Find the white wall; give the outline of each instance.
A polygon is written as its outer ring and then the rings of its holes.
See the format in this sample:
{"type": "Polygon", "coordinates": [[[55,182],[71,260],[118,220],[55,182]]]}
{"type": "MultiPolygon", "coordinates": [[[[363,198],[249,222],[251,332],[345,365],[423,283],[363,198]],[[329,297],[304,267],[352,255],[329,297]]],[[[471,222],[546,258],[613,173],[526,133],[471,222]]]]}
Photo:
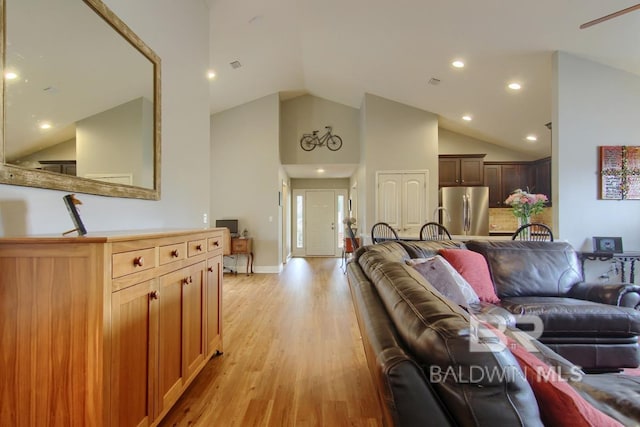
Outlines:
{"type": "Polygon", "coordinates": [[[428,198],[427,212],[431,212],[438,205],[438,120],[435,114],[370,94],[366,94],[363,103],[362,125],[363,147],[363,167],[358,172],[358,193],[360,201],[366,195],[365,205],[359,202],[360,209],[365,206],[367,213],[364,222],[358,222],[359,228],[368,231],[375,222],[375,175],[377,171],[390,170],[429,170],[427,194],[428,198]],[[362,182],[362,174],[366,182],[362,182]]]}
{"type": "Polygon", "coordinates": [[[153,115],[148,112],[153,110],[153,103],[141,97],[78,121],[76,125],[76,146],[77,176],[85,177],[89,174],[132,174],[132,185],[148,188],[153,188],[153,168],[148,164],[153,162],[153,133],[144,132],[145,129],[153,129],[153,115]]]}
{"type": "Polygon", "coordinates": [[[358,164],[360,159],[359,150],[359,142],[358,109],[347,106],[310,95],[305,95],[281,102],[281,136],[280,147],[282,164],[358,164]],[[344,144],[339,151],[330,151],[326,146],[317,148],[308,152],[303,150],[300,146],[300,140],[303,134],[310,133],[315,130],[319,130],[319,135],[326,133],[325,126],[333,126],[332,132],[342,138],[344,144]]]}
{"type": "Polygon", "coordinates": [[[553,124],[553,145],[552,162],[554,223],[560,238],[567,240],[578,249],[591,250],[591,236],[622,236],[625,250],[640,250],[640,200],[627,200],[615,201],[598,199],[598,147],[604,145],[640,145],[640,77],[561,52],[554,54],[553,124]]]}
{"type": "Polygon", "coordinates": [[[211,219],[238,218],[240,230],[247,228],[250,237],[254,238],[255,272],[276,272],[280,271],[281,251],[281,209],[278,205],[278,193],[281,189],[282,178],[279,159],[279,94],[273,94],[211,116],[211,219]]]}
{"type": "MultiPolygon", "coordinates": [[[[209,113],[207,69],[209,53],[208,44],[208,9],[203,0],[183,0],[179,2],[172,0],[104,0],[107,5],[143,40],[160,56],[162,63],[162,201],[146,201],[85,195],[77,196],[82,201],[81,214],[89,233],[97,230],[138,229],[169,227],[202,227],[202,215],[209,209],[209,113]]],[[[66,192],[6,185],[0,185],[0,235],[59,233],[73,227],[62,199],[66,192]]]]}
{"type": "Polygon", "coordinates": [[[484,161],[529,161],[536,160],[539,158],[524,153],[509,149],[461,134],[444,129],[440,127],[438,131],[438,144],[439,154],[486,154],[484,161]]]}

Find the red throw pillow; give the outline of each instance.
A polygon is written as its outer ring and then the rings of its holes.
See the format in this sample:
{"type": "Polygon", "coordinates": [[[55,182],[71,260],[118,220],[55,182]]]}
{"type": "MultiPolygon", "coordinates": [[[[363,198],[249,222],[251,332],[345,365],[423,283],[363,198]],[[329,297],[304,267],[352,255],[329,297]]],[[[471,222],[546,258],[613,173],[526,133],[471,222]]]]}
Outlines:
{"type": "Polygon", "coordinates": [[[500,300],[496,294],[493,285],[485,258],[479,253],[464,249],[442,249],[438,251],[467,281],[473,288],[481,301],[492,303],[498,303],[500,300]]]}
{"type": "Polygon", "coordinates": [[[570,425],[574,427],[622,427],[622,424],[595,408],[589,403],[564,379],[551,367],[538,358],[515,340],[498,331],[490,325],[484,324],[497,335],[515,357],[535,395],[539,407],[541,418],[544,424],[551,426],[570,425]]]}

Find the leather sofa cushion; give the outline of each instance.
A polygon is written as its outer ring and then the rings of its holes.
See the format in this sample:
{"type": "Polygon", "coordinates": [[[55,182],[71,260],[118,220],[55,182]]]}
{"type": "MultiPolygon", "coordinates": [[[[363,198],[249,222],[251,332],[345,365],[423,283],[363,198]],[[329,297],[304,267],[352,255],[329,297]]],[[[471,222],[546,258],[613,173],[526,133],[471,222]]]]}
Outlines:
{"type": "Polygon", "coordinates": [[[412,258],[403,245],[398,241],[387,241],[378,244],[366,245],[359,248],[354,254],[354,261],[358,262],[359,256],[366,252],[371,252],[383,255],[385,259],[393,261],[403,261],[407,259],[412,258]]]}
{"type": "Polygon", "coordinates": [[[486,259],[495,289],[499,298],[526,296],[565,296],[573,286],[583,280],[581,269],[577,254],[571,245],[565,242],[507,241],[487,241],[473,240],[466,243],[468,249],[481,253],[486,259]]]}
{"type": "Polygon", "coordinates": [[[594,302],[570,298],[554,297],[531,297],[520,297],[502,298],[500,305],[515,315],[532,315],[540,317],[544,325],[543,336],[592,337],[612,338],[617,337],[631,337],[640,334],[640,317],[634,309],[607,305],[594,302]]]}
{"type": "MultiPolygon", "coordinates": [[[[541,413],[541,417],[545,424],[550,426],[563,425],[569,420],[575,426],[622,427],[620,423],[592,406],[573,388],[561,377],[561,373],[557,372],[549,365],[528,350],[517,340],[507,336],[498,331],[497,333],[503,342],[507,343],[511,352],[518,361],[526,376],[535,394],[541,413]]],[[[582,372],[578,369],[566,373],[577,378],[582,378],[582,372]]]]}
{"type": "Polygon", "coordinates": [[[416,271],[403,263],[386,261],[380,254],[363,253],[358,262],[376,288],[385,307],[407,349],[413,354],[440,397],[460,426],[495,425],[521,425],[524,419],[531,426],[542,425],[534,395],[513,355],[505,347],[491,352],[487,344],[475,344],[487,351],[472,351],[470,321],[467,313],[438,292],[416,271]],[[489,375],[498,372],[504,375],[489,375]]]}

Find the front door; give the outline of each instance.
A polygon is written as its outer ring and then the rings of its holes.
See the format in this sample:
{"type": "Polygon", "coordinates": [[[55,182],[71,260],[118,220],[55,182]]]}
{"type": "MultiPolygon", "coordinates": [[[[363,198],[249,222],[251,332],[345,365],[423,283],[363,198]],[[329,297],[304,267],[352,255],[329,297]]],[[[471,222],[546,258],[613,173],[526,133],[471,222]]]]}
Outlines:
{"type": "Polygon", "coordinates": [[[334,256],[336,247],[335,218],[335,191],[309,190],[306,193],[306,207],[305,212],[306,234],[306,254],[312,256],[334,256]]]}

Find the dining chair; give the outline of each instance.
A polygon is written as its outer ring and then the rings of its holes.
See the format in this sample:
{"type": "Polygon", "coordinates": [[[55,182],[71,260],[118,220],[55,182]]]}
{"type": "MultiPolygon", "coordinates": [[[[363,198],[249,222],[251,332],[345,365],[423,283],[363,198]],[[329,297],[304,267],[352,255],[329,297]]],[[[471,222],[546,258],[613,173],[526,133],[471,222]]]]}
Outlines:
{"type": "Polygon", "coordinates": [[[398,236],[396,232],[388,223],[383,222],[379,222],[374,224],[371,231],[371,236],[373,244],[374,244],[389,240],[398,240],[398,236]]]}
{"type": "Polygon", "coordinates": [[[435,222],[427,222],[421,227],[420,232],[420,240],[453,240],[449,232],[445,226],[439,223],[435,222]]]}
{"type": "Polygon", "coordinates": [[[546,225],[541,223],[529,223],[521,226],[516,230],[512,236],[512,240],[546,241],[554,241],[552,230],[546,225]]]}

